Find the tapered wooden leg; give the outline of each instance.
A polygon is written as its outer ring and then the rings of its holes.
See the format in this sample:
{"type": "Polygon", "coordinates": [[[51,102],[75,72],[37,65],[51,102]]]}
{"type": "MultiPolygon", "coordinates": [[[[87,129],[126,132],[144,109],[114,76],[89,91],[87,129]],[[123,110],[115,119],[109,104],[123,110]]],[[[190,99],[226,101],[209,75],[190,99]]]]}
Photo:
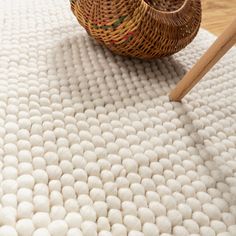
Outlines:
{"type": "Polygon", "coordinates": [[[203,77],[217,62],[236,42],[236,18],[235,18],[231,25],[224,31],[222,35],[218,37],[216,41],[213,44],[207,51],[198,61],[193,67],[183,78],[177,85],[175,89],[170,93],[170,99],[173,101],[180,101],[203,77]]]}

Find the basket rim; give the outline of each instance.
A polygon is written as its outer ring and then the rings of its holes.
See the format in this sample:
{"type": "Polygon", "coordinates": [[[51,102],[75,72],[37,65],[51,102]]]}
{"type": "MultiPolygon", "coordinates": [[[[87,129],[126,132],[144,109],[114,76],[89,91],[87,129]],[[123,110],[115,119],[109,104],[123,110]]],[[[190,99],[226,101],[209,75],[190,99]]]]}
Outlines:
{"type": "Polygon", "coordinates": [[[142,0],[143,4],[146,5],[147,8],[149,8],[149,10],[153,11],[153,13],[164,16],[175,16],[177,14],[181,13],[181,12],[186,10],[190,4],[191,0],[184,0],[183,4],[177,9],[173,11],[162,11],[155,8],[147,3],[146,1],[142,0]]]}

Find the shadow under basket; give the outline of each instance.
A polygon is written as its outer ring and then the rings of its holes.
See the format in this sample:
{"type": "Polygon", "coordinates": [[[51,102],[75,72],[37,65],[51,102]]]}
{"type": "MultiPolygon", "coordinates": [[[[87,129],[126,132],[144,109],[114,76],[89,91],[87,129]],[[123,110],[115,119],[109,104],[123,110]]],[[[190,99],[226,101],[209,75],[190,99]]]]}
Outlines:
{"type": "Polygon", "coordinates": [[[186,47],[194,38],[199,30],[201,19],[201,4],[200,0],[112,0],[71,0],[71,9],[81,25],[85,28],[89,35],[104,45],[116,54],[144,59],[149,59],[171,55],[186,47]]]}

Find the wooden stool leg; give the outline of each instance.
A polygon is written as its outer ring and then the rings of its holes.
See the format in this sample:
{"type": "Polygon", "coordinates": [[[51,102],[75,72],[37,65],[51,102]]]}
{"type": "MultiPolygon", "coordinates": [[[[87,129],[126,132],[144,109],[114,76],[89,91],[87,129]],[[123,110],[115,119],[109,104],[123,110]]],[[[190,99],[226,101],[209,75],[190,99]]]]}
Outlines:
{"type": "Polygon", "coordinates": [[[181,100],[202,78],[217,62],[236,42],[236,18],[235,18],[231,25],[224,31],[222,35],[218,37],[218,38],[214,43],[207,51],[198,61],[193,67],[183,78],[177,85],[175,89],[170,93],[170,99],[173,101],[181,101],[181,100]]]}

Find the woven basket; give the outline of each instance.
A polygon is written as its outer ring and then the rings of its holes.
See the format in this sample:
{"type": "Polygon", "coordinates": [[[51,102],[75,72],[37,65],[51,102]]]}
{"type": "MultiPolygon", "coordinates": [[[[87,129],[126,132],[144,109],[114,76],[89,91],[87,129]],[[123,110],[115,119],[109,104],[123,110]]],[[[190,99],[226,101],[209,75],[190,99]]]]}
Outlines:
{"type": "Polygon", "coordinates": [[[201,20],[201,5],[200,0],[71,0],[71,9],[81,25],[85,28],[89,35],[104,45],[116,54],[146,59],[165,56],[173,54],[182,49],[190,43],[198,32],[201,20]]]}

